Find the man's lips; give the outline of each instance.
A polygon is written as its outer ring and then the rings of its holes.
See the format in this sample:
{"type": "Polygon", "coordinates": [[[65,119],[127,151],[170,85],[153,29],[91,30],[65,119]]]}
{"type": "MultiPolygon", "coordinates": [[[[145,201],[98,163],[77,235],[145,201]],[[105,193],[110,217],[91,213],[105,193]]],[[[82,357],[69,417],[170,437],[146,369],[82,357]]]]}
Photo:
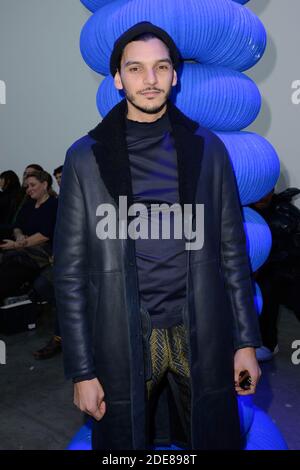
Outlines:
{"type": "Polygon", "coordinates": [[[147,97],[154,97],[161,93],[160,91],[152,90],[153,91],[149,91],[141,92],[140,94],[147,97]]]}

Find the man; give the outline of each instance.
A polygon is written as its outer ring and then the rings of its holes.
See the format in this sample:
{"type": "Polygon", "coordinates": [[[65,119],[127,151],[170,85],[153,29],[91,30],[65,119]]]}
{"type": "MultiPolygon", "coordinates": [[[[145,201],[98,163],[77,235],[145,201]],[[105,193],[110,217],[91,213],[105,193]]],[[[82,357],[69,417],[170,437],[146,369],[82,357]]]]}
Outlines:
{"type": "MultiPolygon", "coordinates": [[[[116,42],[111,56],[110,67],[117,88],[125,93],[126,99],[116,106],[90,134],[76,142],[68,152],[63,173],[55,241],[55,285],[62,332],[66,377],[74,379],[74,404],[94,418],[92,441],[94,449],[146,449],[152,442],[177,443],[195,449],[229,449],[241,447],[236,394],[254,393],[260,372],[255,356],[255,349],[260,343],[241,213],[234,176],[225,147],[215,135],[184,116],[168,99],[171,89],[176,86],[180,56],[172,38],[163,30],[146,21],[129,28],[116,42]],[[204,229],[204,243],[201,249],[186,249],[184,237],[151,238],[123,235],[133,231],[135,220],[132,204],[139,202],[141,232],[149,222],[148,208],[153,202],[174,203],[181,208],[193,206],[193,230],[200,205],[204,207],[204,226],[196,227],[196,233],[204,229]],[[111,208],[119,212],[117,230],[109,229],[106,237],[102,229],[105,212],[114,220],[111,208]],[[252,377],[251,388],[245,392],[239,385],[239,374],[246,369],[252,377]],[[128,206],[128,217],[121,214],[125,195],[128,206]]],[[[175,211],[172,228],[177,224],[175,211]]]]}
{"type": "Polygon", "coordinates": [[[53,175],[55,178],[59,187],[60,187],[61,183],[61,179],[63,170],[63,165],[60,165],[60,166],[54,169],[53,175]]]}

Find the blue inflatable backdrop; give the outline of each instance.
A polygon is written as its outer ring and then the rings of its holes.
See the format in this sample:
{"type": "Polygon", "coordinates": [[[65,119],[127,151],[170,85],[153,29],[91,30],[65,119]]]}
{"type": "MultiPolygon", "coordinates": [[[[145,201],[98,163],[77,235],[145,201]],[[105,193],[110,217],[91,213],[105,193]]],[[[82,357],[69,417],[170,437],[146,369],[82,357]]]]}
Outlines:
{"type": "MultiPolygon", "coordinates": [[[[81,0],[82,3],[92,12],[94,12],[105,5],[112,2],[114,0],[81,0]]],[[[232,0],[235,1],[237,3],[244,4],[248,2],[250,0],[232,0]]]]}
{"type": "Polygon", "coordinates": [[[260,288],[258,284],[256,282],[255,284],[255,297],[254,295],[255,304],[258,315],[260,315],[262,311],[263,303],[262,293],[260,288]]]}
{"type": "Polygon", "coordinates": [[[252,271],[254,272],[260,268],[265,262],[269,255],[271,249],[272,243],[272,238],[270,228],[261,215],[260,215],[254,210],[248,207],[244,207],[243,211],[245,223],[244,224],[248,246],[248,250],[252,271]]]}
{"type": "Polygon", "coordinates": [[[263,54],[266,46],[266,32],[260,20],[249,10],[230,0],[163,0],[116,0],[112,2],[107,2],[91,16],[83,28],[81,35],[81,52],[86,63],[94,70],[105,75],[109,74],[109,58],[115,40],[128,28],[139,21],[148,20],[168,31],[174,39],[184,59],[192,59],[205,64],[221,65],[235,70],[245,71],[256,64],[263,54]]]}
{"type": "Polygon", "coordinates": [[[228,133],[220,132],[215,132],[224,143],[230,155],[237,181],[242,205],[247,205],[257,201],[270,192],[275,185],[280,175],[280,163],[276,152],[272,145],[264,138],[254,133],[246,132],[232,132],[228,133]]]}
{"type": "MultiPolygon", "coordinates": [[[[239,397],[239,409],[241,420],[241,425],[245,442],[244,446],[244,450],[288,450],[287,445],[280,432],[276,426],[265,412],[252,404],[252,399],[249,397],[239,397]]],[[[91,450],[91,422],[89,421],[77,432],[69,444],[66,450],[91,450]]],[[[169,450],[181,450],[175,446],[170,446],[168,447],[156,447],[156,450],[164,449],[169,450]]]]}

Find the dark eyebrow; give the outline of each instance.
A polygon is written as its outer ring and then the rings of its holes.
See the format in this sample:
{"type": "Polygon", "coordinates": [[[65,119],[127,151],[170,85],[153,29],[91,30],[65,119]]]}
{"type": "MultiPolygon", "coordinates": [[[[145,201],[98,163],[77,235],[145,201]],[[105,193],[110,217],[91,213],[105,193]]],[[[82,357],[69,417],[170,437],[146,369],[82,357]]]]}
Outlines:
{"type": "Polygon", "coordinates": [[[170,64],[171,66],[172,64],[172,62],[170,58],[166,58],[162,59],[156,62],[158,63],[162,62],[166,62],[170,64]]]}
{"type": "MultiPolygon", "coordinates": [[[[128,67],[134,65],[143,65],[143,63],[138,61],[127,61],[124,65],[124,67],[128,67]]],[[[163,62],[168,62],[171,66],[172,64],[172,62],[170,58],[163,58],[165,59],[161,59],[155,62],[157,63],[155,64],[163,62]]]]}
{"type": "Polygon", "coordinates": [[[124,66],[125,67],[127,67],[133,65],[140,65],[143,63],[136,61],[129,61],[125,63],[124,66]]]}

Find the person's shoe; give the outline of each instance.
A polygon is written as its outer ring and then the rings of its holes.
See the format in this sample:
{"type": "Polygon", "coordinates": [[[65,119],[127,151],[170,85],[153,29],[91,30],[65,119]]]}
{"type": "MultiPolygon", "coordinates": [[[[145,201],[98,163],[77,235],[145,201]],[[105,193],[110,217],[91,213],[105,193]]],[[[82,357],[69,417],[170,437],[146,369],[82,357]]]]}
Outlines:
{"type": "Polygon", "coordinates": [[[61,340],[58,336],[53,336],[47,344],[42,348],[37,351],[34,352],[33,355],[35,359],[48,359],[52,357],[61,352],[62,348],[61,344],[61,340]]]}
{"type": "Polygon", "coordinates": [[[272,352],[269,348],[265,346],[261,346],[261,347],[256,349],[256,357],[259,362],[263,362],[271,360],[279,351],[279,348],[277,344],[272,352]]]}

